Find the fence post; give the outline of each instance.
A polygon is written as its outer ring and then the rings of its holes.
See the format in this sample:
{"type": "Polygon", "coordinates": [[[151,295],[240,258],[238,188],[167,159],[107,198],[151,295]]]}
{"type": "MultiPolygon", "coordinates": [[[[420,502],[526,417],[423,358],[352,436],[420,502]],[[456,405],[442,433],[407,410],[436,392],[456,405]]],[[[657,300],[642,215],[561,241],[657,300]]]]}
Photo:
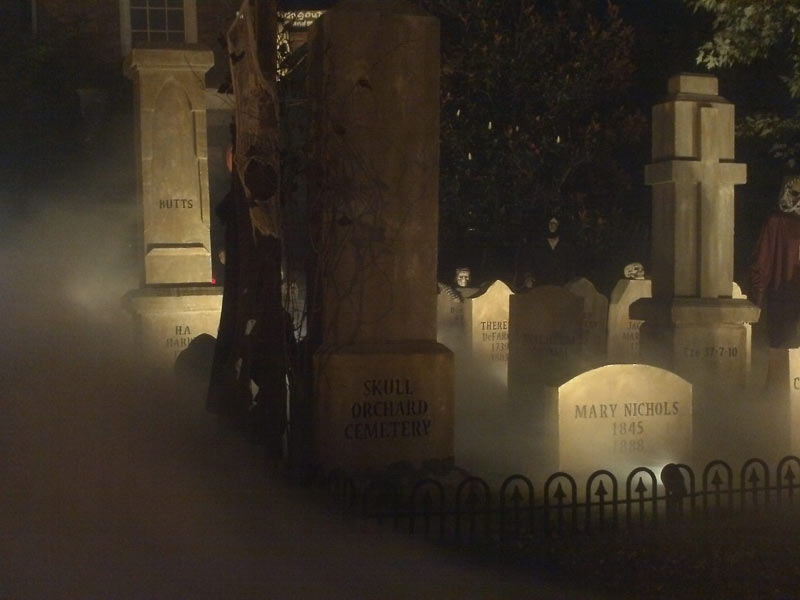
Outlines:
{"type": "Polygon", "coordinates": [[[683,499],[687,494],[687,488],[683,476],[679,467],[673,463],[669,463],[663,467],[660,476],[662,482],[665,488],[666,510],[666,516],[668,520],[682,514],[683,499]]]}

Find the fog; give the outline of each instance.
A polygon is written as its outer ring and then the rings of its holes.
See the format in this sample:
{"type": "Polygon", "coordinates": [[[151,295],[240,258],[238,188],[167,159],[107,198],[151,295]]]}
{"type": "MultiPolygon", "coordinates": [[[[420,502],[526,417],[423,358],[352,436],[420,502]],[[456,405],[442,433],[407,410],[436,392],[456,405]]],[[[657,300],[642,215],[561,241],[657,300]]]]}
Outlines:
{"type": "Polygon", "coordinates": [[[96,173],[88,180],[106,179],[106,185],[78,185],[32,192],[23,199],[4,192],[3,203],[21,208],[2,212],[0,326],[2,343],[0,419],[0,598],[367,598],[437,598],[598,597],[594,594],[548,583],[546,574],[518,571],[473,560],[432,545],[329,513],[307,488],[290,486],[277,463],[267,464],[261,450],[237,431],[226,429],[204,410],[202,395],[180,387],[171,377],[157,377],[138,368],[130,317],[122,308],[121,296],[138,285],[137,211],[129,195],[113,186],[113,172],[96,173]]]}
{"type": "MultiPolygon", "coordinates": [[[[138,211],[128,185],[118,185],[113,169],[103,169],[72,183],[32,190],[23,198],[3,191],[3,205],[17,208],[0,213],[0,299],[2,348],[0,410],[0,598],[227,598],[276,597],[485,598],[520,597],[597,598],[592,590],[566,589],[543,573],[518,570],[475,559],[328,512],[308,489],[289,484],[279,463],[267,463],[261,449],[205,411],[201,390],[185,388],[171,376],[159,376],[139,368],[131,317],[123,310],[122,296],[139,285],[138,211]]],[[[456,452],[459,465],[492,482],[521,471],[519,456],[536,457],[536,442],[553,432],[529,429],[505,400],[505,385],[490,377],[478,386],[478,367],[457,354],[456,452]]],[[[717,457],[735,462],[756,455],[771,461],[786,452],[788,432],[784,405],[770,401],[763,393],[767,353],[759,325],[754,331],[753,384],[739,395],[695,403],[695,448],[699,463],[717,457]]]]}
{"type": "MultiPolygon", "coordinates": [[[[485,479],[497,488],[510,475],[518,473],[530,477],[539,493],[550,474],[562,469],[575,476],[581,491],[588,475],[597,470],[610,470],[622,484],[634,467],[648,467],[658,476],[665,465],[671,462],[687,463],[699,478],[707,464],[716,460],[726,460],[737,475],[743,463],[752,458],[764,459],[772,470],[780,459],[792,452],[788,390],[778,393],[768,387],[770,352],[766,337],[766,315],[762,315],[761,321],[753,324],[751,369],[745,386],[733,388],[724,381],[710,382],[706,391],[697,386],[692,390],[691,451],[664,457],[655,464],[643,464],[632,458],[608,463],[605,450],[598,452],[599,461],[577,467],[560,465],[557,447],[557,415],[545,413],[545,406],[555,406],[551,395],[557,391],[537,388],[519,392],[522,402],[509,398],[508,387],[493,366],[471,359],[465,336],[454,330],[439,331],[440,340],[454,350],[456,369],[456,461],[458,466],[485,479]]],[[[603,359],[596,357],[596,364],[603,364],[603,359]]]]}

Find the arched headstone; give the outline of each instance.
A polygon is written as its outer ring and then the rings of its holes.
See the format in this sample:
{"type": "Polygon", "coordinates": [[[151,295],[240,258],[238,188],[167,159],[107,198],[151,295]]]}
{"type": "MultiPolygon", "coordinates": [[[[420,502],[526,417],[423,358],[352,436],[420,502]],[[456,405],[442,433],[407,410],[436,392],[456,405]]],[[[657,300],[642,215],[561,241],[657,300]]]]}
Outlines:
{"type": "Polygon", "coordinates": [[[563,287],[544,285],[512,296],[510,301],[509,334],[509,394],[513,399],[520,400],[538,395],[545,386],[559,385],[581,371],[583,362],[581,342],[584,304],[583,299],[563,287]]]}
{"type": "Polygon", "coordinates": [[[692,384],[670,371],[646,365],[607,365],[581,374],[558,387],[557,396],[559,469],[575,474],[587,474],[600,469],[607,469],[624,476],[634,468],[644,466],[659,471],[665,464],[690,461],[692,454],[692,384]]]}
{"type": "Polygon", "coordinates": [[[639,319],[634,319],[629,316],[629,308],[632,303],[642,298],[651,298],[652,285],[650,280],[642,279],[622,279],[617,282],[612,292],[609,306],[607,352],[607,359],[609,363],[634,363],[639,362],[639,330],[643,322],[639,319]]]}
{"type": "Polygon", "coordinates": [[[565,284],[566,289],[583,299],[582,340],[582,349],[586,365],[598,366],[603,363],[606,355],[607,333],[609,302],[607,298],[596,289],[592,282],[585,278],[577,278],[565,284]]]}
{"type": "Polygon", "coordinates": [[[464,323],[469,351],[473,367],[484,371],[492,377],[505,383],[507,376],[509,325],[509,302],[513,294],[510,288],[503,281],[497,280],[481,288],[482,290],[464,301],[464,323]]]}

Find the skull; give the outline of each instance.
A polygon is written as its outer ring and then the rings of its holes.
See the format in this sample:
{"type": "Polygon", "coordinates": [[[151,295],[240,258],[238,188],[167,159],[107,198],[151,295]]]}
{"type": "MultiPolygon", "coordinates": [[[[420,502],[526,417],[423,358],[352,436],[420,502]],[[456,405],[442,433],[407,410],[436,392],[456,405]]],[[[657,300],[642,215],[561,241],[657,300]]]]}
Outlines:
{"type": "Polygon", "coordinates": [[[458,287],[467,287],[470,282],[471,272],[469,268],[457,268],[456,270],[455,281],[458,287]]]}
{"type": "Polygon", "coordinates": [[[800,177],[787,177],[783,179],[783,184],[779,201],[779,207],[781,211],[788,213],[794,213],[800,216],[800,177]]]}
{"type": "Polygon", "coordinates": [[[645,279],[645,272],[644,268],[642,264],[637,262],[628,264],[624,268],[624,277],[627,279],[635,279],[640,280],[645,279]]]}

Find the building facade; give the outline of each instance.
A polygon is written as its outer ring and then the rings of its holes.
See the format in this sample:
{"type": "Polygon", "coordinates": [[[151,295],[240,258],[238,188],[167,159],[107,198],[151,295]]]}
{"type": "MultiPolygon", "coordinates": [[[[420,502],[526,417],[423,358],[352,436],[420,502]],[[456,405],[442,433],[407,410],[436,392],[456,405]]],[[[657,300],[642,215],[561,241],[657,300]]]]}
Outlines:
{"type": "MultiPolygon", "coordinates": [[[[121,73],[121,63],[134,47],[191,44],[201,44],[214,52],[215,64],[206,77],[207,86],[217,88],[226,80],[228,68],[224,36],[241,4],[241,0],[81,0],[5,0],[2,15],[8,26],[15,27],[40,39],[57,40],[72,46],[91,50],[91,56],[96,63],[91,72],[121,73]]],[[[305,9],[279,12],[281,38],[294,49],[304,42],[307,28],[322,13],[316,10],[305,9]]],[[[331,3],[320,0],[321,6],[331,3]]],[[[87,81],[82,85],[91,85],[93,81],[87,81]]]]}

